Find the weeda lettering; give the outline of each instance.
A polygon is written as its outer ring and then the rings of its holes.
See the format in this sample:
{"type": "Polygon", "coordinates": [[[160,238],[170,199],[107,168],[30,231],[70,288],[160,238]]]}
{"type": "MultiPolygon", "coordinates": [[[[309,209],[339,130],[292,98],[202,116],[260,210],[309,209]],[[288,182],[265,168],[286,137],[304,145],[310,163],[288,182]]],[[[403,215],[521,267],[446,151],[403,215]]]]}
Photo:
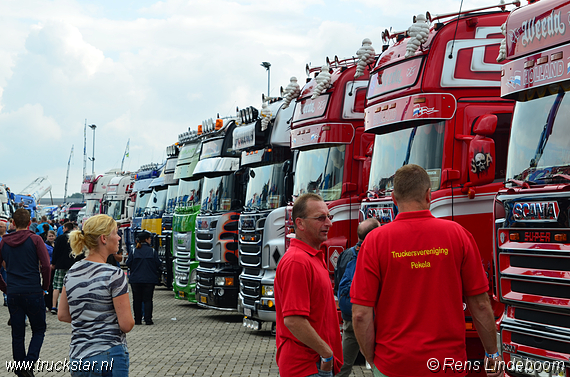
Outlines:
{"type": "Polygon", "coordinates": [[[556,15],[553,10],[550,15],[538,21],[534,18],[522,22],[521,29],[522,29],[520,37],[523,46],[526,47],[533,42],[535,38],[539,41],[544,38],[545,39],[553,36],[557,34],[564,35],[566,26],[562,21],[560,10],[556,15]]]}

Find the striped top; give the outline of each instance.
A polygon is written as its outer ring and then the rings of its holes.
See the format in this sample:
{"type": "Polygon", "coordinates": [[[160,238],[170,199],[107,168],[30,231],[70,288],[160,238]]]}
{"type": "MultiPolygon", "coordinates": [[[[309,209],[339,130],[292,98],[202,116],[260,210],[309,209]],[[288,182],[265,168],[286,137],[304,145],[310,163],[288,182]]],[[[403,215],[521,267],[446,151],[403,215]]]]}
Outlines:
{"type": "Polygon", "coordinates": [[[112,298],[128,293],[128,286],[126,276],[120,268],[104,263],[98,263],[85,260],[81,260],[73,265],[64,278],[64,286],[66,290],[72,322],[72,336],[70,346],[70,358],[76,359],[92,357],[120,344],[126,345],[126,335],[120,329],[112,298]]]}

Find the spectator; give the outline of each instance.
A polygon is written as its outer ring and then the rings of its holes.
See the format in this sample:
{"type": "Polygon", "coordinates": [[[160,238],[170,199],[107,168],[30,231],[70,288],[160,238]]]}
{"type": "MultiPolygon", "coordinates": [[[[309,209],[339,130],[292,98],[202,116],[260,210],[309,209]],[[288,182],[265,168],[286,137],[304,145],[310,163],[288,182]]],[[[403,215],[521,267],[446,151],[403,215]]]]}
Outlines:
{"type": "Polygon", "coordinates": [[[63,284],[63,280],[67,272],[71,267],[75,261],[75,260],[71,254],[71,247],[69,243],[69,234],[75,226],[70,222],[64,224],[64,233],[60,236],[56,238],[51,262],[52,268],[55,270],[53,282],[53,291],[52,306],[51,310],[52,314],[56,315],[59,296],[63,284]]]}
{"type": "Polygon", "coordinates": [[[109,216],[102,214],[89,218],[85,223],[82,230],[73,231],[69,237],[73,252],[77,256],[85,252],[85,258],[72,266],[65,278],[58,313],[59,321],[72,323],[72,336],[70,346],[70,363],[80,362],[95,366],[95,370],[88,374],[83,371],[71,371],[71,377],[82,376],[108,375],[111,366],[113,376],[128,376],[129,364],[129,356],[125,334],[135,326],[129,303],[127,278],[121,269],[106,263],[108,256],[118,252],[119,239],[116,222],[109,216]]]}
{"type": "MultiPolygon", "coordinates": [[[[343,333],[342,337],[343,357],[344,363],[337,376],[340,377],[348,377],[351,373],[355,361],[359,352],[359,346],[353,328],[351,311],[350,313],[343,311],[341,313],[343,320],[343,333]]],[[[357,257],[363,241],[369,232],[381,225],[375,218],[369,218],[360,223],[357,229],[358,241],[355,246],[344,251],[340,256],[337,262],[334,275],[335,279],[335,293],[340,300],[340,295],[338,291],[338,287],[341,280],[345,273],[346,267],[349,262],[357,257]]],[[[352,276],[346,277],[348,281],[352,280],[352,276]]],[[[348,292],[349,286],[346,287],[348,292]]]]}
{"type": "Polygon", "coordinates": [[[47,235],[49,231],[53,231],[49,229],[49,225],[47,224],[43,224],[42,227],[43,227],[43,231],[40,235],[40,236],[44,242],[45,243],[47,239],[47,235]]]}
{"type": "Polygon", "coordinates": [[[299,196],[295,202],[292,213],[296,238],[291,240],[291,245],[278,264],[275,280],[276,320],[276,337],[277,351],[276,356],[280,377],[316,376],[333,376],[333,371],[338,372],[343,362],[341,341],[335,299],[321,244],[326,241],[332,218],[326,204],[320,196],[310,193],[299,196]]]}
{"type": "MultiPolygon", "coordinates": [[[[43,291],[48,289],[50,280],[49,267],[49,257],[45,245],[39,236],[28,230],[30,223],[30,212],[22,208],[15,211],[13,219],[16,228],[15,232],[4,236],[0,244],[0,265],[5,261],[8,284],[0,277],[0,290],[7,294],[12,332],[12,349],[14,360],[29,362],[33,365],[38,359],[45,335],[46,323],[43,295],[43,291]],[[25,319],[27,315],[32,329],[32,334],[27,353],[25,347],[25,319]]],[[[16,371],[19,376],[33,376],[32,369],[16,371]]]]}
{"type": "Polygon", "coordinates": [[[38,224],[37,222],[37,218],[35,217],[33,217],[31,221],[33,221],[32,222],[29,228],[32,232],[36,233],[38,224]]]}
{"type": "Polygon", "coordinates": [[[42,216],[41,221],[42,219],[42,223],[38,224],[36,231],[36,235],[37,234],[41,236],[44,232],[45,231],[44,224],[48,226],[48,230],[53,230],[51,226],[49,224],[46,216],[42,216]]]}
{"type": "MultiPolygon", "coordinates": [[[[478,248],[471,234],[456,222],[435,218],[429,210],[431,199],[431,179],[421,166],[410,164],[396,170],[392,198],[399,212],[394,221],[372,231],[363,243],[360,251],[350,292],[353,312],[353,326],[360,347],[366,359],[374,368],[374,376],[428,376],[452,373],[449,369],[430,370],[428,361],[435,359],[443,365],[446,359],[466,366],[464,297],[486,352],[485,362],[502,361],[497,349],[495,320],[488,296],[488,281],[482,266],[478,248]]],[[[488,376],[502,376],[502,371],[493,372],[485,367],[488,376]]]]}
{"type": "MultiPolygon", "coordinates": [[[[7,228],[7,220],[3,219],[0,219],[0,240],[1,242],[3,236],[6,234],[7,228]]],[[[6,272],[3,266],[0,263],[0,274],[4,280],[5,282],[6,280],[6,272]]],[[[7,296],[4,292],[3,295],[3,305],[7,307],[7,296]]]]}
{"type": "Polygon", "coordinates": [[[144,230],[137,235],[137,240],[136,247],[133,252],[129,254],[126,264],[130,269],[130,276],[129,281],[132,288],[133,306],[135,325],[142,325],[142,306],[144,302],[144,317],[146,325],[153,325],[152,317],[153,309],[153,294],[155,286],[159,281],[159,269],[161,262],[155,250],[150,246],[151,242],[152,236],[148,231],[144,230]]]}
{"type": "MultiPolygon", "coordinates": [[[[51,262],[56,235],[54,230],[48,230],[45,243],[50,259],[50,267],[51,267],[51,262]]],[[[46,304],[46,308],[49,309],[52,307],[53,295],[53,280],[55,272],[53,268],[50,268],[51,271],[50,286],[47,291],[48,293],[44,295],[44,300],[46,304]]]]}

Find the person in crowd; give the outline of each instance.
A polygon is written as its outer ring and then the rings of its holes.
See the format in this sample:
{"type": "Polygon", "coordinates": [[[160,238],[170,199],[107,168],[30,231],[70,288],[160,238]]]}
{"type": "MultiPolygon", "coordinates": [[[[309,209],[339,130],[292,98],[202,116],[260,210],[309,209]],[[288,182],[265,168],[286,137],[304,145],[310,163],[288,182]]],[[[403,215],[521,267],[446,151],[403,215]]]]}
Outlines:
{"type": "Polygon", "coordinates": [[[6,233],[8,234],[12,233],[16,231],[16,227],[14,222],[13,219],[14,218],[9,218],[8,221],[8,229],[6,233]]]}
{"type": "Polygon", "coordinates": [[[73,230],[69,237],[73,255],[78,256],[84,253],[85,258],[74,264],[65,276],[58,312],[58,320],[72,324],[72,335],[70,345],[70,358],[71,364],[80,362],[95,366],[92,371],[71,371],[71,377],[111,375],[115,377],[128,376],[129,366],[129,354],[127,346],[126,335],[134,326],[134,320],[131,313],[128,292],[128,283],[125,275],[121,269],[106,263],[108,256],[118,252],[119,238],[117,231],[117,223],[109,215],[101,214],[88,219],[81,230],[73,230]]]}
{"type": "MultiPolygon", "coordinates": [[[[1,242],[3,236],[6,234],[7,228],[7,220],[3,219],[0,219],[0,240],[1,242]]],[[[0,274],[4,280],[5,282],[7,278],[6,276],[6,272],[1,263],[0,266],[0,274]]],[[[7,307],[7,296],[4,292],[3,295],[3,305],[7,307]]]]}
{"type": "Polygon", "coordinates": [[[60,236],[56,238],[52,256],[51,267],[55,270],[53,282],[53,292],[51,312],[55,315],[57,314],[58,299],[62,288],[64,277],[75,261],[71,253],[72,250],[69,241],[69,235],[74,227],[73,223],[69,222],[64,224],[64,233],[60,236]]]}
{"type": "Polygon", "coordinates": [[[42,227],[43,227],[43,231],[40,235],[40,236],[44,242],[45,243],[47,239],[47,235],[50,230],[51,232],[51,230],[48,224],[43,224],[42,227]]]}
{"type": "Polygon", "coordinates": [[[320,196],[310,193],[298,196],[293,207],[292,216],[296,235],[291,241],[290,247],[279,262],[274,283],[275,289],[276,317],[276,341],[277,349],[276,358],[280,376],[284,377],[315,376],[331,376],[338,372],[343,362],[342,346],[334,295],[321,244],[327,239],[328,231],[332,225],[332,218],[326,204],[320,196]]]}
{"type": "Polygon", "coordinates": [[[5,263],[7,274],[7,283],[0,277],[0,290],[7,294],[8,308],[10,315],[12,342],[12,352],[15,361],[32,363],[28,370],[22,368],[15,373],[20,376],[33,376],[33,364],[38,360],[46,329],[46,320],[43,297],[44,291],[48,289],[50,281],[49,256],[42,238],[27,229],[31,223],[30,214],[26,209],[21,208],[14,211],[13,220],[17,231],[4,236],[0,242],[0,264],[5,263]],[[25,319],[27,315],[32,331],[32,335],[27,352],[25,348],[25,319]]]}
{"type": "Polygon", "coordinates": [[[36,233],[38,225],[36,216],[31,219],[31,224],[29,228],[29,230],[35,233],[36,233]]]}
{"type": "Polygon", "coordinates": [[[64,219],[60,220],[60,225],[57,230],[56,235],[57,237],[61,236],[64,232],[64,226],[63,226],[66,222],[70,222],[69,221],[68,219],[64,219]]]}
{"type": "Polygon", "coordinates": [[[50,286],[47,292],[44,296],[45,305],[48,310],[52,307],[53,295],[53,281],[55,270],[51,266],[51,261],[53,252],[53,248],[55,244],[56,234],[54,230],[48,230],[45,243],[50,259],[50,269],[51,271],[50,286]]]}
{"type": "Polygon", "coordinates": [[[48,226],[48,230],[53,230],[51,226],[49,224],[47,218],[47,216],[42,216],[41,220],[43,221],[37,226],[36,233],[37,234],[41,236],[45,231],[44,224],[48,226]]]}
{"type": "MultiPolygon", "coordinates": [[[[381,225],[375,218],[369,218],[360,223],[357,228],[358,241],[355,246],[344,251],[340,256],[336,265],[334,274],[335,280],[335,291],[340,300],[339,284],[344,275],[347,281],[351,281],[353,276],[346,276],[345,271],[348,263],[353,260],[355,264],[363,241],[369,232],[381,225]]],[[[348,377],[351,373],[355,361],[359,352],[359,346],[353,329],[352,320],[352,312],[341,310],[341,315],[343,319],[343,325],[342,342],[344,363],[337,375],[339,377],[348,377]]],[[[354,269],[349,269],[349,273],[354,271],[354,269]]],[[[348,289],[351,286],[347,285],[348,289]]]]}
{"type": "Polygon", "coordinates": [[[153,295],[155,286],[159,280],[159,268],[161,263],[157,253],[151,246],[152,234],[145,230],[137,234],[136,248],[129,255],[125,264],[130,268],[130,276],[129,281],[132,288],[133,306],[135,325],[142,325],[142,306],[144,302],[144,319],[146,325],[153,325],[152,315],[153,313],[153,295]]]}
{"type": "Polygon", "coordinates": [[[430,376],[454,372],[442,367],[438,370],[429,369],[434,359],[443,364],[447,359],[466,366],[464,297],[486,352],[485,362],[490,368],[485,368],[488,376],[500,376],[503,372],[492,368],[495,361],[502,361],[497,348],[495,320],[488,296],[488,280],[482,266],[479,251],[472,235],[458,223],[434,217],[430,212],[431,192],[430,177],[422,167],[410,163],[398,169],[394,177],[392,198],[399,211],[394,221],[372,231],[363,243],[359,253],[350,292],[352,307],[353,326],[360,348],[366,359],[374,369],[374,376],[430,376]]]}

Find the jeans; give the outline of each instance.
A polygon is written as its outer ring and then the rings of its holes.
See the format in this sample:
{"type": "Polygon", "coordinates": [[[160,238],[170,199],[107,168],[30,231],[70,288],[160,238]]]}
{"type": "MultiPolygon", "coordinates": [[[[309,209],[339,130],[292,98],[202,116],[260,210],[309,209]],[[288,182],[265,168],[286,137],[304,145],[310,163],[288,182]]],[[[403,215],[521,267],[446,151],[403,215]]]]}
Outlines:
{"type": "Polygon", "coordinates": [[[128,377],[129,367],[129,353],[126,345],[121,344],[113,347],[101,353],[88,358],[80,359],[71,359],[70,366],[71,377],[128,377]],[[84,367],[87,365],[92,366],[92,368],[84,367]]]}
{"type": "Polygon", "coordinates": [[[44,339],[46,328],[46,314],[43,293],[31,293],[29,294],[8,294],[8,307],[10,315],[12,340],[12,348],[13,356],[15,361],[37,361],[44,339]],[[25,348],[25,321],[26,315],[29,318],[32,334],[27,354],[25,348]]]}
{"type": "Polygon", "coordinates": [[[146,323],[152,322],[153,304],[153,295],[155,286],[154,284],[136,283],[131,284],[132,289],[134,317],[135,323],[141,323],[142,318],[143,314],[142,305],[144,302],[144,318],[146,323]]]}
{"type": "MultiPolygon", "coordinates": [[[[7,275],[6,271],[3,266],[0,265],[0,273],[5,283],[6,281],[7,283],[7,275]]],[[[7,295],[4,293],[3,292],[4,304],[7,304],[7,295]]]]}
{"type": "Polygon", "coordinates": [[[308,377],[334,377],[333,370],[329,371],[322,371],[320,368],[320,362],[317,362],[318,373],[307,376],[308,377]]]}

